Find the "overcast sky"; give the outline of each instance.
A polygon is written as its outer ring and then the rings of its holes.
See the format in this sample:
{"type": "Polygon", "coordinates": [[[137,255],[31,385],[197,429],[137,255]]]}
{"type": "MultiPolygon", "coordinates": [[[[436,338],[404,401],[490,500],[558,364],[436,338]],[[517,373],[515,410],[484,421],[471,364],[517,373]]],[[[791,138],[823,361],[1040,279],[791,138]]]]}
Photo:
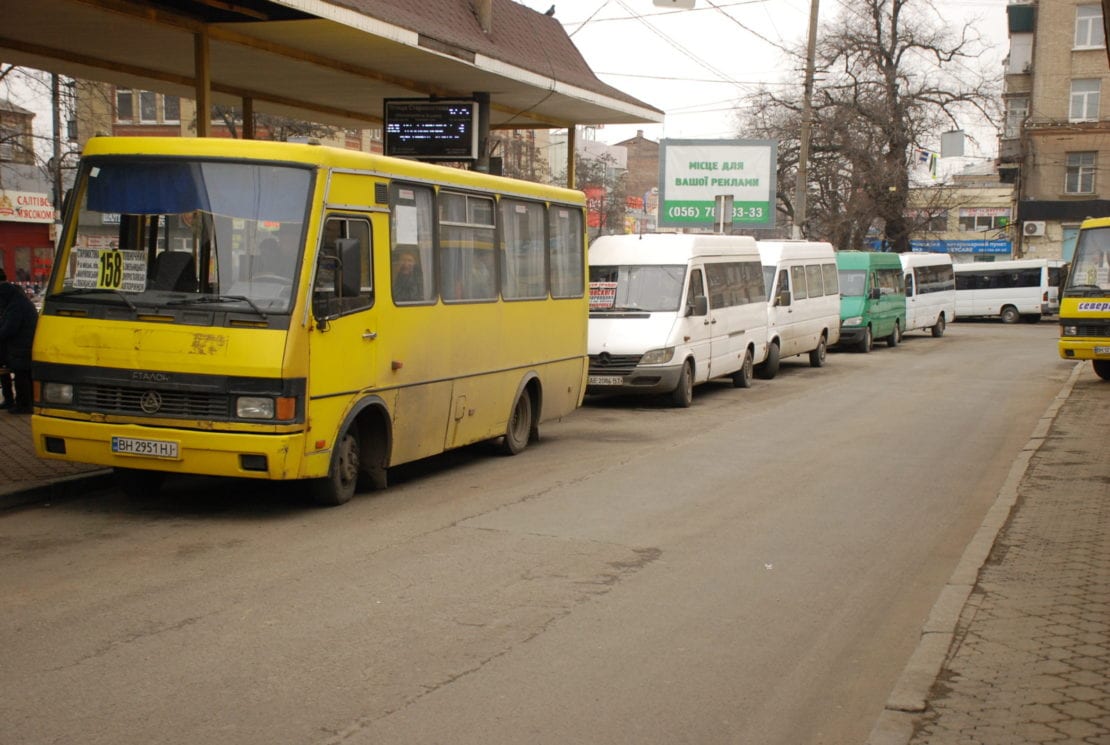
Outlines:
{"type": "MultiPolygon", "coordinates": [[[[733,103],[762,83],[801,82],[804,71],[790,60],[784,50],[798,48],[806,42],[811,0],[697,0],[693,11],[656,6],[652,0],[516,0],[542,13],[555,4],[555,14],[596,74],[608,84],[666,112],[663,125],[609,126],[598,133],[598,139],[611,144],[634,136],[639,128],[652,140],[664,138],[713,139],[734,137],[733,103]]],[[[992,48],[984,59],[988,70],[1001,72],[1001,63],[1008,50],[1005,9],[1011,0],[934,0],[934,5],[955,30],[972,20],[992,48]]],[[[993,127],[984,132],[979,121],[960,123],[968,131],[979,127],[983,150],[968,154],[994,155],[996,147],[993,127]]],[[[820,18],[823,23],[834,17],[846,0],[820,0],[820,18]]]]}

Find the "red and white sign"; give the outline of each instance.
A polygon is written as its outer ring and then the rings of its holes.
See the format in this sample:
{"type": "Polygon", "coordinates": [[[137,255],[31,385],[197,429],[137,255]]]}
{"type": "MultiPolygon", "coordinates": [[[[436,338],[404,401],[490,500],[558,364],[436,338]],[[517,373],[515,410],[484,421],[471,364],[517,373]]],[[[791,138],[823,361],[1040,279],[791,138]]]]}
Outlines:
{"type": "Polygon", "coordinates": [[[0,221],[18,222],[51,223],[56,222],[57,214],[50,198],[47,194],[4,190],[0,190],[0,221]]]}

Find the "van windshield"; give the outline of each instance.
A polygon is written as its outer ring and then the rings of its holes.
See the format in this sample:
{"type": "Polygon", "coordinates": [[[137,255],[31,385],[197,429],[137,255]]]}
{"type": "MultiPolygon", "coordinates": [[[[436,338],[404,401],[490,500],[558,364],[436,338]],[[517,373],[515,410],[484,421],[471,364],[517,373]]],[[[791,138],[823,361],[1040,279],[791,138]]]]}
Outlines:
{"type": "Polygon", "coordinates": [[[865,294],[866,284],[866,272],[862,270],[840,270],[838,274],[841,296],[851,297],[862,296],[865,294]]]}
{"type": "Polygon", "coordinates": [[[602,265],[590,267],[590,311],[619,311],[674,312],[678,310],[681,299],[686,269],[685,265],[602,265]]]}

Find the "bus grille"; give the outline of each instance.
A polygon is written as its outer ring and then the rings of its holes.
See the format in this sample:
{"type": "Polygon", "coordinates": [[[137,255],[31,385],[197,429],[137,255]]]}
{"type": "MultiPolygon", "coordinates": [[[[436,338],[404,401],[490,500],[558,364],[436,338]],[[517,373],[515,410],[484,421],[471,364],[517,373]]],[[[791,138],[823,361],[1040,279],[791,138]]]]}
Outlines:
{"type": "Polygon", "coordinates": [[[589,356],[589,375],[626,375],[632,373],[641,359],[641,355],[610,355],[606,353],[589,356]]]}
{"type": "Polygon", "coordinates": [[[1099,337],[1110,336],[1110,322],[1101,323],[1101,322],[1094,321],[1077,324],[1077,332],[1074,336],[1083,337],[1099,337]]]}
{"type": "Polygon", "coordinates": [[[230,419],[230,399],[229,395],[175,391],[157,391],[116,386],[92,385],[79,387],[77,394],[77,404],[81,409],[109,414],[122,414],[176,418],[205,419],[230,419]],[[157,398],[157,408],[153,409],[154,403],[153,398],[157,398]]]}

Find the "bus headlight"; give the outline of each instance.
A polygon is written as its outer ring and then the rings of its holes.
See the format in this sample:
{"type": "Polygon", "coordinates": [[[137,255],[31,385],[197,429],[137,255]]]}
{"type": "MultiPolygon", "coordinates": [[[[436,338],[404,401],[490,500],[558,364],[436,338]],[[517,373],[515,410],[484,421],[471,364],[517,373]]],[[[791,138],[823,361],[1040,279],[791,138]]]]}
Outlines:
{"type": "Polygon", "coordinates": [[[74,400],[74,393],[72,384],[52,382],[45,382],[42,386],[42,402],[49,404],[72,404],[74,400]]]}
{"type": "Polygon", "coordinates": [[[661,348],[663,349],[650,350],[643,355],[640,360],[640,364],[645,364],[650,365],[667,363],[673,358],[675,349],[674,347],[661,348]]]}
{"type": "Polygon", "coordinates": [[[1078,336],[1078,327],[1073,325],[1066,325],[1062,327],[1062,334],[1065,336],[1078,336]]]}
{"type": "Polygon", "coordinates": [[[857,326],[862,325],[864,319],[860,316],[846,318],[842,322],[842,326],[857,326]]]}
{"type": "Polygon", "coordinates": [[[274,399],[267,397],[241,396],[236,399],[236,416],[240,418],[253,419],[274,419],[275,415],[275,408],[274,399]]]}

